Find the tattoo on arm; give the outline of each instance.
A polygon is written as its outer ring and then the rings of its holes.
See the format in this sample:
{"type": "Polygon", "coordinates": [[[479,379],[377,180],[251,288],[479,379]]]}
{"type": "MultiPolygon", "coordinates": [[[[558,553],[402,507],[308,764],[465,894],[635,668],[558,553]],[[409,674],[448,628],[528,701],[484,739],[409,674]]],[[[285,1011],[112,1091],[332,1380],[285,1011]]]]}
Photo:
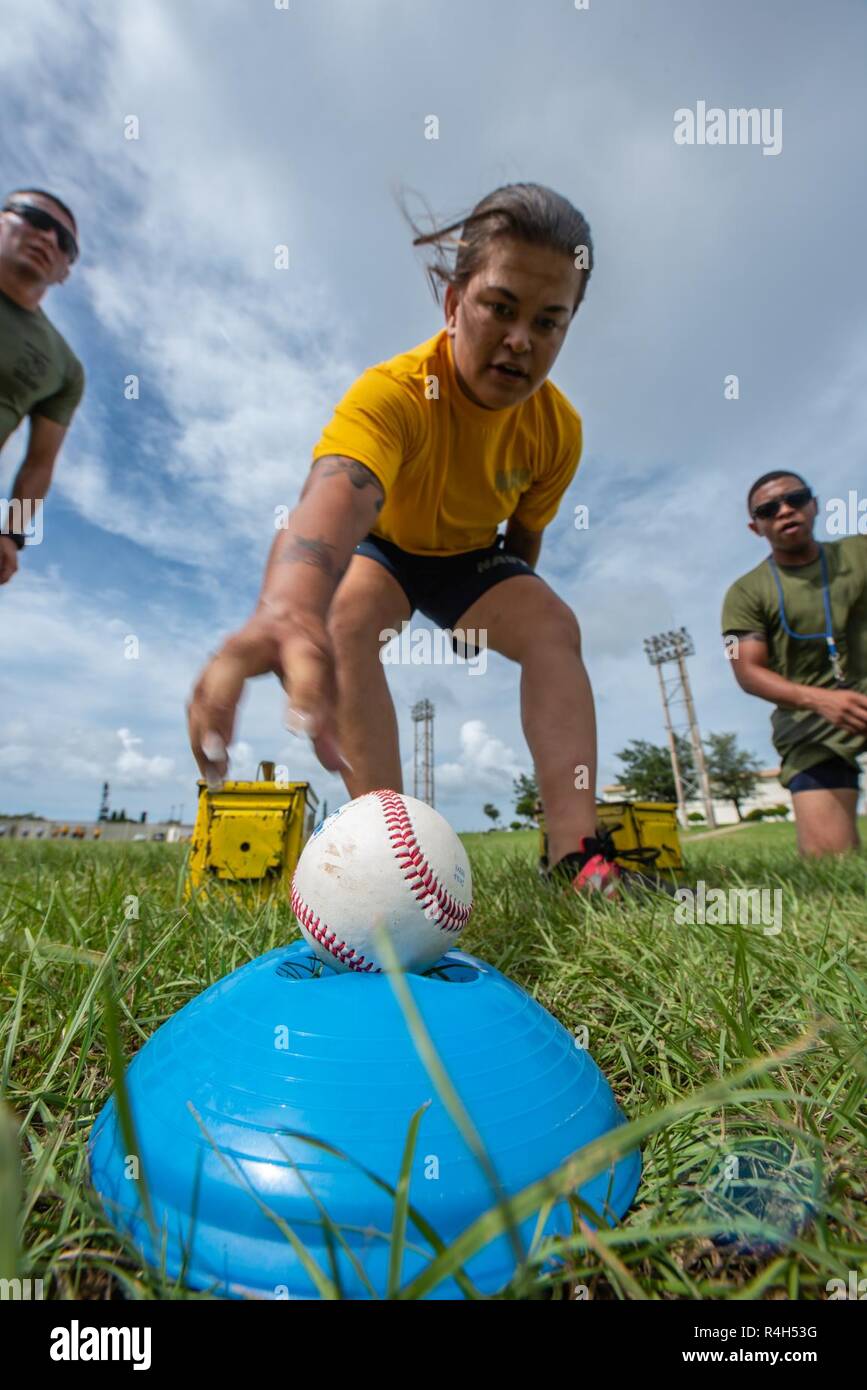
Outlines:
{"type": "Polygon", "coordinates": [[[335,548],[332,544],[325,541],[293,534],[289,535],[279,554],[275,558],[275,562],[281,564],[304,564],[318,569],[326,575],[339,581],[345,572],[345,567],[341,567],[337,564],[333,553],[335,548]]]}
{"type": "Polygon", "coordinates": [[[344,456],[335,455],[333,456],[324,456],[314,462],[301,494],[302,499],[306,493],[314,476],[328,477],[343,473],[347,475],[353,487],[357,490],[361,490],[373,486],[378,494],[375,504],[377,515],[382,508],[385,499],[381,483],[372,471],[357,460],[344,456]]]}

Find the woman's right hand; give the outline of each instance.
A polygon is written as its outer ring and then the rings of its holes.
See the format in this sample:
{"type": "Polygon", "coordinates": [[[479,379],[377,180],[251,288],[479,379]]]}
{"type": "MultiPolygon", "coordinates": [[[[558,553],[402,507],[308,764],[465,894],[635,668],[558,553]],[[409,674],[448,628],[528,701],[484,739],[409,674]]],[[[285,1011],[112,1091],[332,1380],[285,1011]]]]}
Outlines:
{"type": "Polygon", "coordinates": [[[384,490],[377,476],[360,461],[341,455],[327,455],[316,460],[286,527],[276,533],[267,564],[259,604],[247,624],[229,638],[200,674],[187,707],[190,742],[199,768],[209,784],[217,784],[225,777],[238,704],[247,678],[273,671],[280,678],[290,702],[286,722],[291,732],[310,736],[320,762],[328,771],[352,770],[338,747],[337,736],[335,663],[325,620],[335,592],[349,564],[356,545],[369,532],[384,502],[384,490]]]}
{"type": "Polygon", "coordinates": [[[232,741],[237,709],[246,679],[270,672],[278,675],[290,702],[286,723],[291,732],[311,737],[318,759],[328,771],[338,771],[346,764],[338,747],[336,723],[336,689],[332,648],[325,626],[316,616],[286,619],[268,611],[267,604],[262,604],[245,626],[231,636],[200,673],[187,706],[189,738],[198,767],[210,787],[220,784],[228,770],[228,748],[232,741]]]}

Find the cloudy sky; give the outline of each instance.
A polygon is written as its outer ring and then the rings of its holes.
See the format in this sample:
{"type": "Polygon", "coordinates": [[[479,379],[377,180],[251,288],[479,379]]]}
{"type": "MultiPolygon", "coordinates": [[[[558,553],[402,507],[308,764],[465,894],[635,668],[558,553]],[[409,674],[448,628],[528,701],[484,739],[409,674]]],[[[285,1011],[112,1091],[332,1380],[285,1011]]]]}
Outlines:
{"type": "MultiPolygon", "coordinates": [[[[584,415],[586,455],[543,546],[541,572],[577,611],[598,706],[602,783],[616,779],[618,750],[632,737],[664,741],[657,680],[641,649],[646,634],[686,624],[697,646],[690,666],[702,731],[732,730],[770,766],[769,707],[740,694],[722,654],[717,624],[724,588],[765,553],[745,528],[744,491],[757,474],[782,465],[803,472],[825,498],[864,488],[867,399],[864,269],[867,12],[861,0],[701,0],[536,0],[287,0],[137,0],[133,3],[0,0],[0,165],[6,189],[25,182],[54,190],[76,210],[84,253],[67,285],[52,291],[43,306],[85,363],[89,387],[56,471],[41,543],[24,553],[20,575],[0,593],[0,811],[92,818],[107,778],[115,806],[156,819],[180,804],[193,813],[196,770],[185,739],[184,699],[203,660],[250,612],[273,533],[274,507],[295,501],[316,439],[341,394],[363,369],[429,338],[443,323],[393,195],[397,186],[417,190],[438,216],[453,219],[498,185],[530,179],[556,188],[585,212],[593,229],[598,269],[551,377],[584,415]],[[675,143],[675,111],[696,106],[777,110],[783,147],[675,143]],[[290,247],[289,270],[274,269],[276,244],[290,247]],[[724,398],[726,375],[738,375],[739,400],[724,398]],[[138,401],[123,395],[130,373],[141,381],[138,401]],[[588,529],[573,526],[576,505],[589,507],[588,529]],[[428,116],[438,117],[439,139],[425,138],[428,116]]],[[[413,749],[409,705],[424,694],[435,702],[438,805],[460,830],[481,826],[487,799],[508,813],[512,777],[531,766],[518,719],[518,669],[493,656],[483,677],[455,667],[397,667],[391,673],[406,760],[413,749]]],[[[250,686],[232,766],[241,775],[270,755],[337,805],[343,789],[282,726],[282,691],[273,677],[250,686]]],[[[7,495],[25,443],[19,430],[0,455],[0,496],[7,495]]]]}

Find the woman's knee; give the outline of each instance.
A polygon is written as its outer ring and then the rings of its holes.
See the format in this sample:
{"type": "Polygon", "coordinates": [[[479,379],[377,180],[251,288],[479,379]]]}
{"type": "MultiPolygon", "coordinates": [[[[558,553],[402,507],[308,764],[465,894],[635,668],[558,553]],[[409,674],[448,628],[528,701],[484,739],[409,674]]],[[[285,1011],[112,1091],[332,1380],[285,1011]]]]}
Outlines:
{"type": "Polygon", "coordinates": [[[575,612],[562,600],[553,594],[546,597],[545,602],[526,625],[523,643],[526,655],[542,648],[574,651],[577,655],[581,655],[581,631],[575,612]]]}
{"type": "Polygon", "coordinates": [[[361,599],[351,596],[341,600],[338,594],[328,614],[327,628],[336,656],[346,655],[355,658],[377,658],[381,645],[386,638],[386,630],[380,627],[381,618],[361,599]]]}

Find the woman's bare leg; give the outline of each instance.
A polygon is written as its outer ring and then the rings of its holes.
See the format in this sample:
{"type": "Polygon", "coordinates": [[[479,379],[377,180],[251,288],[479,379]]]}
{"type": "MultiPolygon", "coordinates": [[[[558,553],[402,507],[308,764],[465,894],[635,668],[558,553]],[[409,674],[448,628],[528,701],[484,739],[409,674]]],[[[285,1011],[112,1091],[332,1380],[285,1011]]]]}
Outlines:
{"type": "Polygon", "coordinates": [[[350,798],[381,788],[402,791],[402,776],[397,719],[380,654],[382,643],[380,635],[386,629],[400,630],[401,623],[410,617],[410,605],[402,588],[384,566],[366,556],[354,555],[347,571],[336,592],[329,611],[328,627],[334,647],[338,698],[338,735],[340,747],[353,770],[342,773],[350,798]]]}

